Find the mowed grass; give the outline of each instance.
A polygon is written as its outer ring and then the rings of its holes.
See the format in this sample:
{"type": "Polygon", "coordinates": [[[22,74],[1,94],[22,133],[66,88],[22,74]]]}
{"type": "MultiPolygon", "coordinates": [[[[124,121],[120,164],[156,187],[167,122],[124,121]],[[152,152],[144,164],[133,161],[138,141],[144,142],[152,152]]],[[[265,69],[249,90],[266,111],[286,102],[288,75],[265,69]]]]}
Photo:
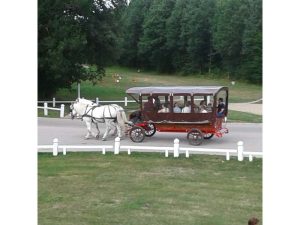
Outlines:
{"type": "MultiPolygon", "coordinates": [[[[231,103],[236,102],[247,102],[256,100],[262,98],[262,86],[250,84],[237,80],[235,85],[231,85],[231,80],[217,77],[212,75],[190,75],[186,76],[175,74],[162,74],[151,72],[147,72],[143,71],[139,72],[136,70],[120,67],[110,67],[106,69],[106,76],[100,81],[98,81],[95,86],[90,82],[81,82],[81,96],[90,99],[94,99],[97,97],[101,100],[122,100],[126,95],[126,90],[131,87],[138,86],[203,86],[208,85],[225,86],[229,86],[229,100],[231,103]],[[117,84],[113,78],[115,74],[120,74],[122,78],[117,84]]],[[[57,96],[52,96],[59,100],[74,100],[77,96],[77,86],[75,83],[70,90],[62,89],[57,92],[57,96]]]]}
{"type": "Polygon", "coordinates": [[[38,153],[38,222],[42,225],[54,224],[67,225],[99,224],[104,225],[139,225],[143,224],[152,225],[168,224],[173,225],[181,224],[198,225],[236,225],[247,224],[248,219],[254,215],[262,221],[262,159],[254,159],[253,163],[247,160],[240,162],[233,158],[227,162],[224,156],[192,155],[188,160],[182,156],[176,159],[171,157],[165,158],[163,154],[149,153],[133,153],[129,156],[123,153],[117,156],[110,154],[103,155],[99,153],[69,153],[65,156],[54,157],[50,154],[44,153],[38,153]]]}

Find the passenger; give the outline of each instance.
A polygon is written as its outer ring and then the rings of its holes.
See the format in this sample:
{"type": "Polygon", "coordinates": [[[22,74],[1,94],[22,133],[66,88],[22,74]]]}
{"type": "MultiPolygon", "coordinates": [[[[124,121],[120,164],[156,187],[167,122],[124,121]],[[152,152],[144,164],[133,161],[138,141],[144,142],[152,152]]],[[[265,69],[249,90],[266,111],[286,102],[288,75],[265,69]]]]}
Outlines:
{"type": "Polygon", "coordinates": [[[200,107],[200,113],[207,113],[208,112],[206,108],[207,108],[204,100],[203,99],[200,103],[199,109],[200,107]]]}
{"type": "Polygon", "coordinates": [[[182,110],[182,113],[191,113],[191,106],[190,102],[187,102],[185,106],[182,110]]]}
{"type": "Polygon", "coordinates": [[[199,113],[200,112],[199,105],[198,107],[195,103],[194,105],[194,111],[195,113],[199,113]]]}
{"type": "Polygon", "coordinates": [[[161,109],[162,109],[162,104],[161,106],[160,100],[158,96],[155,96],[154,99],[154,106],[156,110],[157,111],[161,109]]]}
{"type": "Polygon", "coordinates": [[[154,111],[155,109],[155,107],[153,103],[153,97],[152,96],[148,96],[148,100],[144,105],[144,111],[154,111]]]}
{"type": "Polygon", "coordinates": [[[165,103],[162,105],[162,109],[159,110],[158,113],[168,113],[169,111],[168,105],[169,104],[165,103]]]}
{"type": "Polygon", "coordinates": [[[181,111],[180,107],[179,107],[177,102],[175,103],[174,104],[173,112],[176,113],[181,113],[181,111]]]}

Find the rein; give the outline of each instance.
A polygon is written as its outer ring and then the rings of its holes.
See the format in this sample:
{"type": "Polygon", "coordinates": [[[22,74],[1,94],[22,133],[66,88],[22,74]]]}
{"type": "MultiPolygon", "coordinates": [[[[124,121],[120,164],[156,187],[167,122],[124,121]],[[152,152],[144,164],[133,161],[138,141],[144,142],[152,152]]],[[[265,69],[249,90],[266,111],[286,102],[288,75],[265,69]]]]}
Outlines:
{"type": "MultiPolygon", "coordinates": [[[[81,116],[81,120],[83,120],[83,117],[87,117],[91,118],[92,122],[96,124],[97,123],[102,123],[106,122],[103,120],[108,119],[116,119],[116,117],[112,117],[111,111],[110,111],[109,107],[108,108],[108,112],[109,110],[110,117],[105,117],[105,111],[107,107],[104,107],[103,110],[103,118],[98,118],[94,116],[93,117],[93,113],[95,109],[95,108],[102,107],[104,106],[91,106],[87,105],[85,111],[85,113],[81,116]],[[88,115],[88,114],[90,111],[91,115],[88,115]],[[91,108],[88,108],[89,107],[91,108]]],[[[110,106],[117,110],[114,106],[110,105],[105,105],[107,106],[110,106]]]]}

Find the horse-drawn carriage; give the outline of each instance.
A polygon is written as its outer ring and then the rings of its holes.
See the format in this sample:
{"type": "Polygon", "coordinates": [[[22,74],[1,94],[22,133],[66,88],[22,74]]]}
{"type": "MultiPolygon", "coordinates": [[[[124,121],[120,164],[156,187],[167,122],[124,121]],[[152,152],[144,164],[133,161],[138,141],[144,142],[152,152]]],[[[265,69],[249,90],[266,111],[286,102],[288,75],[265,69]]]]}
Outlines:
{"type": "Polygon", "coordinates": [[[224,133],[228,133],[228,129],[222,126],[223,121],[226,121],[228,109],[228,87],[218,86],[172,86],[168,87],[136,87],[130,88],[125,92],[129,95],[139,104],[140,109],[130,115],[129,119],[135,124],[129,131],[129,136],[133,142],[142,142],[146,136],[149,137],[153,136],[157,131],[162,132],[186,132],[189,143],[193,145],[200,145],[204,139],[211,139],[214,135],[221,138],[224,133]]]}

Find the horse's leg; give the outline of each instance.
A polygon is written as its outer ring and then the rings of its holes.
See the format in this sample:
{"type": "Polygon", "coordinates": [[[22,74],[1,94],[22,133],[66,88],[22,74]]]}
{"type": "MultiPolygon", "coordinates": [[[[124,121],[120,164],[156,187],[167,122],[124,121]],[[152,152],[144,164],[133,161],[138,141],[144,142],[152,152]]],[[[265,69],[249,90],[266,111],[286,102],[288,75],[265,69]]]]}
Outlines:
{"type": "Polygon", "coordinates": [[[88,138],[92,135],[91,126],[91,120],[87,119],[84,119],[84,120],[86,124],[87,129],[88,131],[85,137],[85,139],[90,139],[88,138]]]}
{"type": "Polygon", "coordinates": [[[105,141],[108,134],[111,129],[109,122],[110,121],[105,120],[106,128],[105,127],[105,132],[102,138],[102,141],[105,141]]]}
{"type": "Polygon", "coordinates": [[[100,131],[98,125],[98,123],[95,123],[96,128],[98,132],[95,137],[98,139],[100,138],[100,131]]]}
{"type": "Polygon", "coordinates": [[[113,131],[112,136],[117,136],[117,126],[115,122],[112,122],[113,131]]]}

